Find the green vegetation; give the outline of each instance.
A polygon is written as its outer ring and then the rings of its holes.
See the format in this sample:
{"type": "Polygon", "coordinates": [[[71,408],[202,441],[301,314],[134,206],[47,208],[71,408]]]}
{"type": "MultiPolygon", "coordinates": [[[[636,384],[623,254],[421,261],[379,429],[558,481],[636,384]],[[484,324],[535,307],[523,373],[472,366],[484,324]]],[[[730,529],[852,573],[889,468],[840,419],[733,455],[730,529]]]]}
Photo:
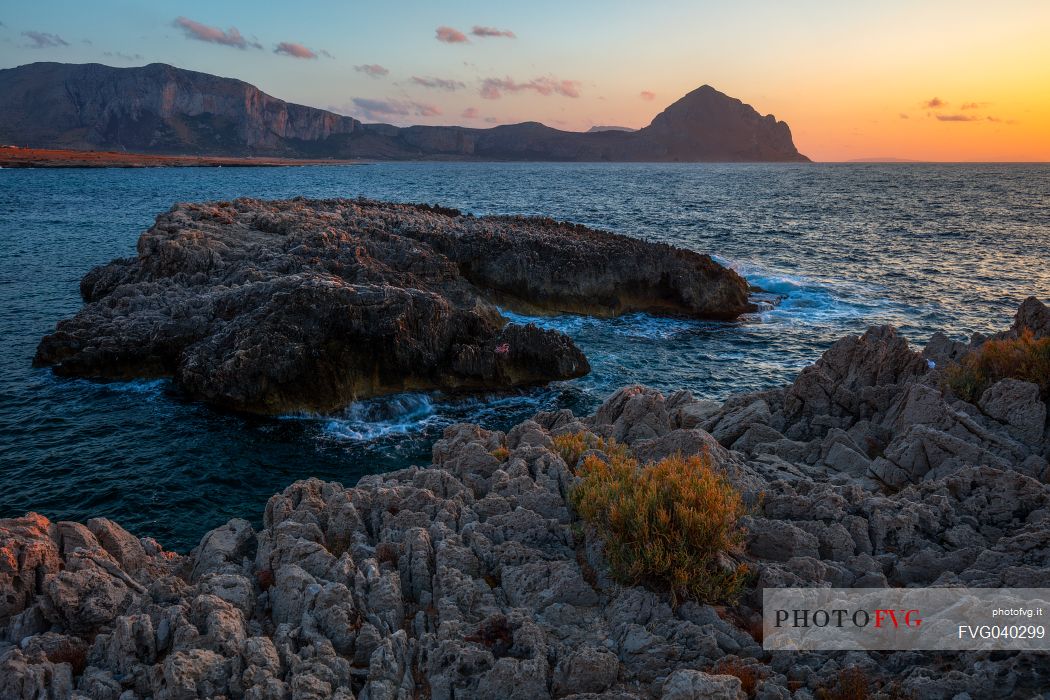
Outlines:
{"type": "MultiPolygon", "coordinates": [[[[713,468],[707,453],[686,458],[676,455],[642,467],[626,448],[613,444],[605,459],[589,454],[575,467],[580,480],[569,495],[577,514],[602,536],[613,575],[627,585],[645,584],[668,591],[674,604],[687,597],[707,603],[731,601],[738,595],[749,573],[745,565],[731,565],[725,555],[738,547],[744,534],[737,521],[746,512],[740,495],[724,475],[713,468]]],[[[561,436],[558,448],[578,457],[589,443],[583,436],[561,436]]]]}
{"type": "Polygon", "coordinates": [[[1018,338],[987,341],[974,351],[963,357],[961,361],[947,366],[942,385],[959,397],[971,403],[976,403],[987,388],[1001,379],[1010,378],[1031,382],[1039,386],[1043,400],[1050,398],[1050,337],[1035,339],[1030,330],[1025,330],[1018,338]]]}

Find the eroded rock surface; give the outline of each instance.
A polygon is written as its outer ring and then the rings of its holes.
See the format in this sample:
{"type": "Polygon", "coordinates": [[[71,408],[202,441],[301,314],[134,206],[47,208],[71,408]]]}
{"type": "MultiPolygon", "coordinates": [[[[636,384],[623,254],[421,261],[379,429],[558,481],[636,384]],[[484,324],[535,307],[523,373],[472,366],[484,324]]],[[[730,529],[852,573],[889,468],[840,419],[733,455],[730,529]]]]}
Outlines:
{"type": "Polygon", "coordinates": [[[260,531],[237,519],[207,534],[189,556],[166,553],[152,540],[137,540],[109,520],[56,524],[34,514],[0,524],[0,698],[414,698],[815,698],[847,669],[867,675],[871,698],[1034,698],[1047,687],[1045,657],[1027,653],[770,653],[753,637],[764,587],[805,586],[871,587],[916,585],[1045,587],[1050,571],[1050,491],[1046,471],[1045,404],[1012,380],[988,390],[975,407],[939,390],[938,372],[893,331],[881,328],[838,343],[789,388],[732,398],[721,404],[635,386],[618,390],[590,417],[563,411],[542,413],[504,434],[465,424],[450,427],[434,446],[431,466],[365,477],[353,488],[308,478],[269,499],[260,531]],[[674,608],[656,591],[614,583],[598,542],[577,524],[565,496],[576,477],[553,447],[553,436],[583,431],[617,439],[643,460],[706,451],[754,505],[741,558],[757,573],[740,604],[729,610],[688,601],[674,608]]]}
{"type": "Polygon", "coordinates": [[[587,360],[569,337],[556,331],[507,323],[494,304],[532,311],[612,315],[634,311],[729,319],[751,309],[746,281],[704,255],[545,219],[465,216],[446,209],[355,200],[294,200],[270,202],[245,199],[225,203],[176,205],[139,239],[137,258],[118,260],[90,271],[81,282],[85,307],[41,341],[34,361],[62,375],[107,378],[170,376],[191,395],[232,409],[271,414],[301,410],[332,411],[358,399],[407,390],[477,390],[513,387],[581,376],[589,371],[587,360]]]}

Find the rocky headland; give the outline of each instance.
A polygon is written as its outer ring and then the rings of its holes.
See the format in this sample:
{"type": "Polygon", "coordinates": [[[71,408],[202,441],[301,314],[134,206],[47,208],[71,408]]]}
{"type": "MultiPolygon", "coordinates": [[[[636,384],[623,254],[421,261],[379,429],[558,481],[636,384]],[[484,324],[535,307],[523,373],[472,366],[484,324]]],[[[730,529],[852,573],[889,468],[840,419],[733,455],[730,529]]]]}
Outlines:
{"type": "Polygon", "coordinates": [[[115,378],[169,376],[189,395],[229,409],[265,414],[334,411],[362,398],[405,391],[502,389],[582,376],[589,371],[588,361],[567,335],[535,326],[507,323],[497,306],[532,313],[575,313],[609,316],[635,311],[727,320],[754,309],[746,280],[706,255],[549,219],[505,216],[476,217],[445,208],[358,200],[307,200],[267,201],[241,199],[230,202],[176,205],[138,239],[138,255],[90,270],[80,284],[85,307],[40,342],[34,361],[64,376],[115,378]]]}
{"type": "Polygon", "coordinates": [[[643,129],[610,131],[608,127],[588,133],[565,131],[534,122],[479,128],[452,126],[369,124],[349,116],[280,100],[245,82],[157,63],[124,69],[104,65],[39,62],[0,71],[0,143],[52,149],[107,150],[148,154],[390,160],[427,159],[454,160],[697,162],[809,162],[797,151],[788,125],[706,85],[678,99],[643,129]]]}
{"type": "MultiPolygon", "coordinates": [[[[188,555],[175,554],[108,521],[51,522],[35,513],[0,524],[0,698],[497,698],[763,698],[1033,698],[1050,684],[1046,656],[1032,653],[763,652],[758,616],[763,588],[792,586],[885,587],[909,586],[1038,587],[1050,580],[1050,495],[1045,382],[1007,378],[966,386],[952,371],[999,342],[1038,343],[1050,336],[1050,309],[1034,298],[1024,301],[1009,331],[963,344],[937,334],[920,352],[888,326],[839,340],[789,386],[715,402],[633,386],[619,390],[591,416],[544,412],[504,434],[465,424],[452,426],[434,446],[432,465],[365,477],[353,487],[307,479],[270,498],[259,530],[239,519],[211,531],[188,555]],[[705,454],[751,504],[739,550],[728,555],[754,572],[739,601],[730,607],[670,600],[658,590],[614,581],[601,540],[579,522],[570,501],[579,470],[554,443],[561,436],[582,434],[624,445],[644,464],[671,455],[705,454]]],[[[146,272],[132,262],[86,279],[87,296],[121,278],[146,272]]],[[[203,267],[216,252],[203,246],[198,259],[203,267]]]]}

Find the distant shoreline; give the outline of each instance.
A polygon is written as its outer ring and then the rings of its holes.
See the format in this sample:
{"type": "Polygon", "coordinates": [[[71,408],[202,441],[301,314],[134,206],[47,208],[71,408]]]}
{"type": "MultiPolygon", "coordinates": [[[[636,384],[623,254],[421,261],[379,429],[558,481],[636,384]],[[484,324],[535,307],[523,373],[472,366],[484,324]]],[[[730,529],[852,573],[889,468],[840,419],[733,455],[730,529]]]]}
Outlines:
{"type": "Polygon", "coordinates": [[[368,162],[361,160],[307,159],[268,157],[161,155],[107,151],[83,151],[67,149],[46,149],[9,147],[0,147],[0,168],[133,168],[156,167],[285,167],[315,165],[354,165],[368,162]]]}

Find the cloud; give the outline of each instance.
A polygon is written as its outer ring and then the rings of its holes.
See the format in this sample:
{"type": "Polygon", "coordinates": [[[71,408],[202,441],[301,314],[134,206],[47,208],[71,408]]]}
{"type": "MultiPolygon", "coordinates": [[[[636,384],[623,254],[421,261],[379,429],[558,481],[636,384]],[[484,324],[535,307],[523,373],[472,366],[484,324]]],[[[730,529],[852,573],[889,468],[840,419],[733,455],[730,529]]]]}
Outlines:
{"type": "Polygon", "coordinates": [[[900,113],[899,116],[900,119],[908,119],[910,118],[908,114],[904,113],[900,113]]]}
{"type": "Polygon", "coordinates": [[[960,106],[960,109],[965,110],[979,109],[989,104],[985,102],[968,102],[970,103],[965,103],[960,106]]]}
{"type": "Polygon", "coordinates": [[[647,101],[651,101],[655,99],[656,93],[648,90],[644,90],[639,93],[640,98],[647,101]]]}
{"type": "Polygon", "coordinates": [[[367,98],[353,98],[353,103],[356,109],[362,113],[367,119],[376,119],[380,120],[392,117],[405,117],[412,116],[427,117],[438,116],[442,114],[440,108],[436,105],[414,101],[392,99],[388,100],[367,98]]]}
{"type": "Polygon", "coordinates": [[[924,103],[925,107],[933,109],[938,109],[947,106],[947,103],[943,101],[938,97],[934,97],[924,103]]]}
{"type": "Polygon", "coordinates": [[[449,91],[454,91],[466,87],[465,83],[455,80],[430,77],[423,77],[413,76],[411,80],[416,84],[424,87],[449,91]]]}
{"type": "Polygon", "coordinates": [[[118,59],[129,62],[134,62],[143,60],[143,56],[137,53],[133,54],[128,54],[120,52],[105,51],[103,55],[109,57],[118,59]]]}
{"type": "Polygon", "coordinates": [[[514,39],[516,36],[514,32],[510,30],[501,30],[496,28],[476,25],[472,29],[471,34],[478,37],[484,38],[501,37],[514,39]]]}
{"type": "Polygon", "coordinates": [[[486,99],[500,99],[504,93],[518,93],[524,91],[533,91],[540,95],[549,96],[555,94],[571,98],[576,98],[580,96],[580,81],[568,80],[562,80],[550,77],[537,78],[530,81],[521,83],[508,77],[506,78],[487,78],[482,81],[480,96],[486,99]]]}
{"type": "Polygon", "coordinates": [[[263,48],[260,43],[247,41],[234,26],[225,31],[216,27],[211,27],[187,18],[180,16],[172,22],[175,27],[182,29],[186,38],[238,48],[243,50],[250,47],[259,49],[263,48]]]}
{"type": "Polygon", "coordinates": [[[462,113],[461,117],[468,119],[475,119],[479,118],[480,114],[479,110],[474,107],[467,107],[462,113]]]}
{"type": "Polygon", "coordinates": [[[58,35],[52,33],[32,31],[24,31],[20,34],[28,39],[31,43],[27,46],[31,48],[51,48],[65,46],[69,46],[68,42],[58,35]]]}
{"type": "Polygon", "coordinates": [[[463,33],[453,28],[445,26],[441,26],[436,29],[436,39],[444,43],[466,43],[470,41],[463,33]]]}
{"type": "Polygon", "coordinates": [[[356,71],[364,73],[370,77],[377,78],[385,76],[389,74],[389,70],[380,64],[363,64],[353,67],[356,71]]]}
{"type": "Polygon", "coordinates": [[[935,116],[937,120],[945,122],[968,122],[980,120],[980,117],[973,115],[951,114],[943,115],[940,114],[935,116]]]}
{"type": "Polygon", "coordinates": [[[284,55],[295,58],[312,60],[318,57],[316,53],[303,45],[292,42],[280,42],[275,48],[273,52],[280,55],[284,55]]]}
{"type": "Polygon", "coordinates": [[[326,50],[322,49],[317,53],[326,58],[333,59],[335,58],[335,56],[326,50]]]}

